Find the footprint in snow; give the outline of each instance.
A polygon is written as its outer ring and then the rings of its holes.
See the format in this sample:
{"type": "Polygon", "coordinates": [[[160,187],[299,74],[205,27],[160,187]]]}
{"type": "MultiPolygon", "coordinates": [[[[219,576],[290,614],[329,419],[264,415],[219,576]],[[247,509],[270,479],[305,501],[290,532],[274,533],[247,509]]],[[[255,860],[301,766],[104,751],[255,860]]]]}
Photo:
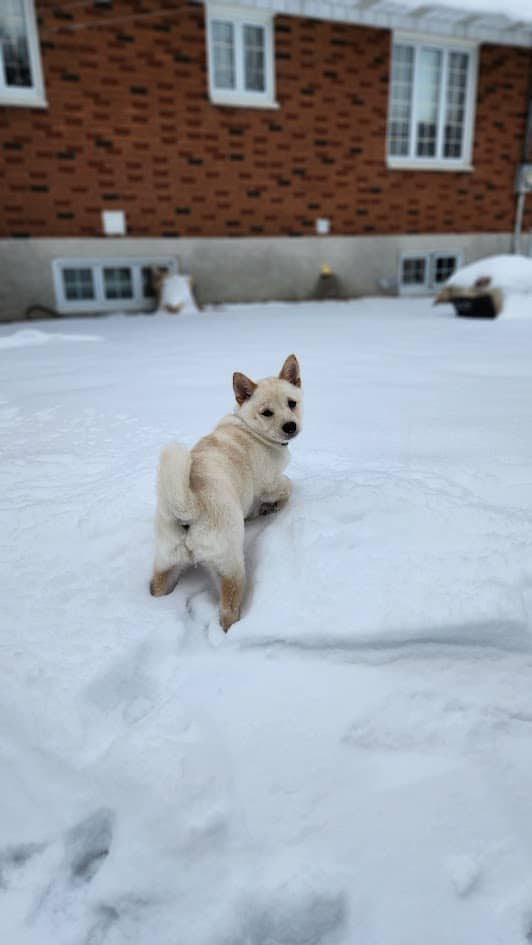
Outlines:
{"type": "Polygon", "coordinates": [[[88,932],[84,945],[101,945],[105,940],[106,935],[111,927],[119,918],[119,912],[115,907],[106,905],[99,905],[96,910],[96,917],[88,932]]]}
{"type": "Polygon", "coordinates": [[[448,858],[447,863],[448,874],[454,889],[459,897],[464,898],[474,891],[478,886],[482,876],[482,868],[479,860],[476,856],[467,854],[456,854],[448,858]]]}
{"type": "Polygon", "coordinates": [[[328,883],[315,878],[310,880],[298,875],[289,877],[283,882],[275,883],[272,887],[249,892],[247,897],[240,904],[240,937],[233,934],[231,945],[307,945],[324,945],[337,937],[344,928],[348,919],[346,901],[344,893],[328,883]]]}
{"type": "Polygon", "coordinates": [[[290,901],[288,897],[254,908],[248,926],[251,942],[255,945],[272,945],[279,942],[285,945],[321,945],[333,932],[337,932],[344,920],[345,906],[341,898],[317,894],[290,901]]]}
{"type": "MultiPolygon", "coordinates": [[[[59,839],[49,845],[50,859],[48,865],[48,879],[35,896],[34,903],[27,916],[29,926],[37,922],[41,924],[55,923],[59,917],[75,923],[85,914],[87,907],[84,892],[101,869],[110,851],[113,833],[113,813],[104,807],[95,811],[73,826],[59,839]]],[[[41,883],[42,876],[37,882],[36,890],[41,883]]]]}
{"type": "Polygon", "coordinates": [[[87,883],[92,880],[103,864],[110,851],[112,836],[113,814],[107,809],[103,808],[95,812],[76,825],[68,832],[65,843],[67,867],[71,881],[75,884],[87,883]]]}
{"type": "Polygon", "coordinates": [[[514,945],[532,945],[532,881],[528,880],[500,905],[498,917],[498,929],[501,942],[510,942],[514,945]]]}
{"type": "Polygon", "coordinates": [[[0,852],[0,890],[8,888],[14,874],[22,868],[36,855],[43,851],[46,845],[42,843],[27,843],[10,846],[0,852]]]}

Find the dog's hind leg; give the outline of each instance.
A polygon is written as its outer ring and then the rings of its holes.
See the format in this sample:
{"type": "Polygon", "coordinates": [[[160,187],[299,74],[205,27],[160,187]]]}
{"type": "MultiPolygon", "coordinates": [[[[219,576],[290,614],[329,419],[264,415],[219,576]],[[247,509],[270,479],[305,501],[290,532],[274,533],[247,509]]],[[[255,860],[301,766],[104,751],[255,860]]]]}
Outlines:
{"type": "Polygon", "coordinates": [[[154,570],[152,578],[150,582],[150,592],[152,596],[157,597],[168,595],[175,589],[182,571],[181,567],[177,565],[164,571],[160,571],[154,570]]]}
{"type": "Polygon", "coordinates": [[[220,574],[220,612],[219,610],[220,623],[224,632],[227,632],[232,625],[240,619],[241,608],[245,587],[245,574],[243,564],[238,568],[232,569],[228,573],[220,574]]]}
{"type": "Polygon", "coordinates": [[[210,510],[210,518],[215,524],[215,528],[206,523],[191,526],[190,542],[194,552],[194,559],[206,566],[219,583],[219,622],[225,633],[240,617],[240,612],[245,589],[244,536],[244,522],[240,508],[234,503],[225,502],[212,506],[210,510]]]}
{"type": "Polygon", "coordinates": [[[174,590],[181,574],[191,562],[191,556],[185,544],[187,529],[176,522],[170,523],[159,518],[156,522],[156,538],[155,557],[153,573],[150,585],[150,592],[152,596],[159,597],[169,594],[174,590]]]}
{"type": "Polygon", "coordinates": [[[209,568],[220,581],[219,619],[222,629],[226,632],[236,622],[240,619],[241,606],[245,590],[246,579],[243,549],[243,522],[242,525],[242,547],[225,548],[225,554],[218,554],[215,559],[207,562],[209,568]]]}

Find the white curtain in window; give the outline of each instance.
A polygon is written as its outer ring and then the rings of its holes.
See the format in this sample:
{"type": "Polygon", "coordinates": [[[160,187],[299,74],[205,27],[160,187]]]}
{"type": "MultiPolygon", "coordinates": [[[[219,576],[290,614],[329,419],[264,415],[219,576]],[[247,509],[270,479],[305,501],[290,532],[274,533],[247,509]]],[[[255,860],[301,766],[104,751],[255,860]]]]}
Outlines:
{"type": "Polygon", "coordinates": [[[31,69],[28,39],[28,33],[23,0],[0,0],[0,54],[3,82],[8,87],[31,88],[33,84],[31,69]]]}
{"type": "Polygon", "coordinates": [[[214,84],[217,89],[234,89],[236,84],[235,71],[235,51],[234,26],[232,22],[213,20],[212,25],[212,37],[214,60],[214,84]]]}
{"type": "Polygon", "coordinates": [[[471,59],[469,52],[434,46],[397,43],[393,47],[388,134],[388,152],[390,156],[426,160],[460,160],[464,154],[464,139],[466,123],[468,84],[471,59]]]}

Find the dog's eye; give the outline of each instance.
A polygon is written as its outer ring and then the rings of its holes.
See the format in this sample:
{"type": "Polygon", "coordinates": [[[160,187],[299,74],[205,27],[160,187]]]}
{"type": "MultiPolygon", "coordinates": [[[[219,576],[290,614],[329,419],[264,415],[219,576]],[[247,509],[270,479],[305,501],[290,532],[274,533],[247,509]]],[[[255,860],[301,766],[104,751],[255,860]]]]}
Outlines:
{"type": "Polygon", "coordinates": [[[269,417],[273,416],[273,412],[271,409],[267,408],[261,412],[263,417],[269,417]]]}
{"type": "Polygon", "coordinates": [[[289,399],[288,402],[288,404],[289,408],[293,410],[297,406],[297,402],[293,400],[289,399]]]}

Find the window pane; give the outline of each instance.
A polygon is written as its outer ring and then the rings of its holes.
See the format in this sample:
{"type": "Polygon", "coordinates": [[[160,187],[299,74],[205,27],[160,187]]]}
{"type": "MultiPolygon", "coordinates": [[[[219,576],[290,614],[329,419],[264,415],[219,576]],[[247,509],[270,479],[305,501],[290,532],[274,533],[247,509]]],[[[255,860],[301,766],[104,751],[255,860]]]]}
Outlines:
{"type": "Polygon", "coordinates": [[[215,20],[212,23],[212,40],[214,63],[214,87],[221,89],[235,89],[235,77],[234,28],[231,22],[215,20]]]}
{"type": "Polygon", "coordinates": [[[132,276],[131,269],[127,267],[107,267],[103,269],[104,275],[104,285],[105,295],[108,300],[119,299],[129,299],[133,297],[132,280],[132,276]]]}
{"type": "Polygon", "coordinates": [[[402,260],[402,285],[424,285],[426,280],[426,257],[416,257],[402,260]]]}
{"type": "Polygon", "coordinates": [[[440,284],[444,282],[454,274],[457,264],[457,260],[455,256],[442,256],[444,255],[435,257],[434,276],[434,284],[440,284]]]}
{"type": "Polygon", "coordinates": [[[449,55],[444,136],[443,157],[456,159],[462,157],[465,117],[467,83],[469,63],[468,53],[452,52],[449,55]]]}
{"type": "Polygon", "coordinates": [[[396,156],[408,156],[410,147],[410,120],[413,80],[414,47],[400,45],[393,46],[392,65],[390,116],[389,120],[388,139],[389,154],[396,156]]]}
{"type": "Polygon", "coordinates": [[[246,90],[251,91],[265,91],[265,57],[264,53],[265,37],[265,31],[263,27],[251,25],[244,25],[243,31],[244,49],[244,64],[245,86],[246,90]]]}
{"type": "Polygon", "coordinates": [[[441,50],[423,47],[419,50],[418,71],[418,81],[415,98],[416,132],[416,156],[421,157],[436,157],[437,141],[442,63],[443,55],[441,50]]]}
{"type": "Polygon", "coordinates": [[[92,270],[89,268],[66,268],[62,270],[64,294],[67,301],[84,300],[92,300],[95,296],[92,270]]]}
{"type": "Polygon", "coordinates": [[[31,88],[33,84],[32,80],[27,33],[27,28],[24,15],[23,0],[0,0],[0,33],[1,59],[3,67],[2,81],[9,87],[31,88]]]}

